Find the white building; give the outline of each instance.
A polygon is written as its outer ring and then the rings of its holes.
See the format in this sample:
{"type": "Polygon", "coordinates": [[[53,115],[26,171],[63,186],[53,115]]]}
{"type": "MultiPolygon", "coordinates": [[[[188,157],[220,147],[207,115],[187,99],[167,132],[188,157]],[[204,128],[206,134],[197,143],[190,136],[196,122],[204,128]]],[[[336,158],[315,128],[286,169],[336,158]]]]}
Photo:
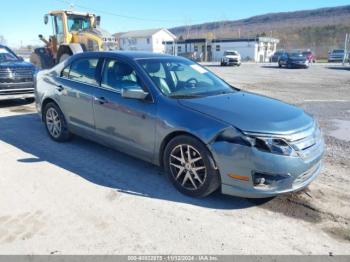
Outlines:
{"type": "Polygon", "coordinates": [[[239,52],[243,60],[248,60],[258,62],[269,62],[270,58],[276,51],[279,40],[274,38],[266,37],[257,37],[258,38],[222,39],[216,39],[212,40],[202,39],[188,39],[184,41],[172,42],[166,42],[166,53],[176,55],[185,56],[200,61],[220,61],[223,55],[226,50],[234,50],[239,52]]]}
{"type": "Polygon", "coordinates": [[[140,30],[136,31],[132,31],[124,33],[116,34],[119,42],[119,46],[121,50],[149,51],[159,53],[165,53],[165,42],[173,42],[176,40],[176,36],[166,29],[162,29],[140,30]]]}

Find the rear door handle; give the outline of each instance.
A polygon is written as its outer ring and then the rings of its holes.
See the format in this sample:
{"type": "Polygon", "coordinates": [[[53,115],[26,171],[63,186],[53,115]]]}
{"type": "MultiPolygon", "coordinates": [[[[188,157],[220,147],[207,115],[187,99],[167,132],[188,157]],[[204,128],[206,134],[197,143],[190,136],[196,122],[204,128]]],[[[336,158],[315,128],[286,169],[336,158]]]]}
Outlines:
{"type": "Polygon", "coordinates": [[[62,92],[64,89],[65,88],[61,85],[57,85],[57,87],[56,88],[58,92],[62,92]]]}
{"type": "Polygon", "coordinates": [[[98,103],[102,105],[108,103],[108,100],[106,98],[102,97],[96,98],[98,97],[94,97],[94,100],[98,102],[98,103]]]}

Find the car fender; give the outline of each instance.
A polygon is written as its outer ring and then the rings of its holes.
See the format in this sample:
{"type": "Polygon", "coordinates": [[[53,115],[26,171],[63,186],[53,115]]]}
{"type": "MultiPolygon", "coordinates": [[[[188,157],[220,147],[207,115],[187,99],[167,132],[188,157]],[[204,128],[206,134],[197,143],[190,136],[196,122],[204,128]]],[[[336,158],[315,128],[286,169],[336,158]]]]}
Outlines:
{"type": "Polygon", "coordinates": [[[179,134],[186,134],[194,137],[206,145],[210,144],[218,134],[218,130],[223,130],[229,126],[228,124],[220,121],[200,112],[182,106],[176,99],[163,98],[158,101],[158,107],[163,109],[156,114],[158,119],[155,134],[156,138],[154,164],[160,165],[162,160],[162,153],[168,141],[169,136],[171,138],[179,134]]]}

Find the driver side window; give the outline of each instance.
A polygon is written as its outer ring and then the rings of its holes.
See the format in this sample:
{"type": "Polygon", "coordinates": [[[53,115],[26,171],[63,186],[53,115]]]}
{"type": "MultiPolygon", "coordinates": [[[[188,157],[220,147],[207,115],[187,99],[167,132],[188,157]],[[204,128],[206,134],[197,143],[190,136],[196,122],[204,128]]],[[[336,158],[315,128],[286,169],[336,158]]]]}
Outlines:
{"type": "Polygon", "coordinates": [[[134,69],[129,65],[123,62],[118,61],[113,59],[114,60],[107,60],[105,63],[101,85],[102,87],[119,91],[123,88],[128,89],[142,89],[141,84],[137,75],[134,69]]]}

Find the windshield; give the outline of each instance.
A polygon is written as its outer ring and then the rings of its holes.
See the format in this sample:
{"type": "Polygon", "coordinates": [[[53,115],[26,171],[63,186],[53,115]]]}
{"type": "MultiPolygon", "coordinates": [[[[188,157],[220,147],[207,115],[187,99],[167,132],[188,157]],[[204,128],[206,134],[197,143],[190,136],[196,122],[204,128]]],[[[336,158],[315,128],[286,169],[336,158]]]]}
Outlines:
{"type": "Polygon", "coordinates": [[[201,66],[189,60],[172,59],[166,58],[168,59],[156,59],[138,60],[139,63],[164,95],[175,98],[190,98],[215,95],[235,92],[235,89],[213,74],[201,66]]]}
{"type": "Polygon", "coordinates": [[[68,16],[68,28],[70,32],[75,31],[82,31],[87,30],[91,28],[90,21],[90,17],[86,16],[80,16],[70,15],[72,16],[68,16]]]}
{"type": "Polygon", "coordinates": [[[4,48],[0,48],[0,62],[17,61],[18,59],[14,54],[10,52],[6,49],[4,48]]]}
{"type": "Polygon", "coordinates": [[[337,54],[344,53],[344,50],[333,50],[333,53],[337,54]]]}
{"type": "Polygon", "coordinates": [[[229,51],[227,51],[223,54],[226,56],[230,55],[235,56],[233,55],[238,55],[237,52],[229,51]]]}
{"type": "Polygon", "coordinates": [[[289,56],[292,57],[297,57],[295,58],[299,57],[303,57],[304,56],[300,53],[289,53],[289,56]]]}

